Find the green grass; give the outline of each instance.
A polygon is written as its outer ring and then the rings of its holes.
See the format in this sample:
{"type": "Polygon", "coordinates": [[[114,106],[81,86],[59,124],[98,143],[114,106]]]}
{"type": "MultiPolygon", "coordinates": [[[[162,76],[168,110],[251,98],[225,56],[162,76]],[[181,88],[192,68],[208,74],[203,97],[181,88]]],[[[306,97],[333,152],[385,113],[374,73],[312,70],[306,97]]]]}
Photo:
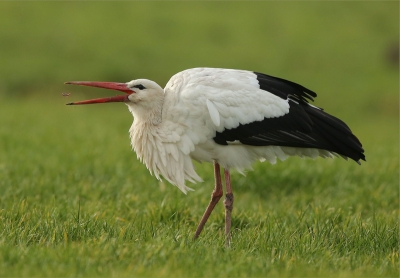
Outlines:
{"type": "Polygon", "coordinates": [[[137,2],[133,3],[31,2],[20,3],[2,2],[0,6],[0,52],[2,64],[0,72],[0,277],[129,277],[134,276],[167,277],[289,277],[298,276],[331,277],[397,277],[399,273],[399,127],[398,67],[387,58],[387,51],[399,38],[398,2],[264,2],[195,2],[137,2]],[[128,131],[132,118],[124,105],[116,104],[81,107],[64,106],[65,102],[110,94],[88,88],[65,87],[62,82],[70,80],[106,80],[125,81],[140,77],[152,78],[163,86],[171,75],[183,69],[197,66],[212,66],[255,70],[291,79],[313,89],[319,94],[315,103],[348,123],[365,147],[367,160],[361,167],[352,161],[292,158],[274,165],[256,163],[246,177],[234,173],[232,178],[235,197],[231,248],[225,249],[223,204],[218,205],[198,241],[193,241],[192,236],[208,202],[213,186],[213,173],[211,164],[196,164],[198,172],[206,182],[192,186],[196,191],[185,196],[175,186],[157,181],[137,159],[130,149],[128,131]],[[73,92],[69,98],[61,98],[61,92],[73,92]]]}

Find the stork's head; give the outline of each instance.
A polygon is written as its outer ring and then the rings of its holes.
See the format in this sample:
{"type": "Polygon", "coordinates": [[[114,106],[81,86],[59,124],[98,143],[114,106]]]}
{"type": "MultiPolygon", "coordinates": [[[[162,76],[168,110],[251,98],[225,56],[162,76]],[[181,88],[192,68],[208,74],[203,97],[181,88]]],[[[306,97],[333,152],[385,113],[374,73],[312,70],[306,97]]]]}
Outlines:
{"type": "Polygon", "coordinates": [[[67,103],[67,105],[72,105],[95,104],[111,102],[122,102],[126,103],[134,114],[140,113],[141,114],[159,107],[163,100],[164,96],[164,90],[156,83],[150,80],[144,79],[137,79],[126,83],[106,82],[78,81],[64,83],[69,84],[76,85],[96,87],[124,92],[126,95],[118,95],[110,97],[93,99],[75,102],[67,103]]]}

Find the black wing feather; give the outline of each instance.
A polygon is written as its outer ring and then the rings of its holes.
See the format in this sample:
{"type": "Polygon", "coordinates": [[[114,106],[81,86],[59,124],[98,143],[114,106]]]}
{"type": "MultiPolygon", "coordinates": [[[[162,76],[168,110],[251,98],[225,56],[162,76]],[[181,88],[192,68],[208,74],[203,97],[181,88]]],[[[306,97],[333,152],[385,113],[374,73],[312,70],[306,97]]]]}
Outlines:
{"type": "Polygon", "coordinates": [[[311,90],[291,81],[257,72],[254,72],[256,75],[261,89],[272,93],[286,100],[290,96],[295,100],[301,102],[307,102],[307,99],[313,101],[313,98],[317,97],[317,94],[311,90]]]}
{"type": "Polygon", "coordinates": [[[284,99],[290,99],[289,104],[290,106],[289,113],[277,118],[265,118],[261,121],[244,124],[232,129],[226,129],[221,132],[216,132],[214,139],[215,142],[222,145],[228,145],[228,142],[239,141],[243,144],[255,146],[266,146],[270,145],[294,147],[307,148],[315,148],[322,149],[333,152],[352,159],[358,162],[360,159],[365,160],[364,151],[360,142],[347,125],[339,119],[333,116],[328,114],[321,109],[308,104],[308,100],[312,100],[317,96],[316,93],[296,83],[283,79],[259,73],[255,73],[260,84],[260,88],[284,99]]]}

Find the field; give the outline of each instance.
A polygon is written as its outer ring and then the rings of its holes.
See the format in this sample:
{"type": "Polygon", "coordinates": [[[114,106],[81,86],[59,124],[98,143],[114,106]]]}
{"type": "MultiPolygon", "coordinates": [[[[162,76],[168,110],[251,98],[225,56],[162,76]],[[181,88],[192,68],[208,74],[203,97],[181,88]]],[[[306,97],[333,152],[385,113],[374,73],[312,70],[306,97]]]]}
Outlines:
{"type": "Polygon", "coordinates": [[[357,277],[399,277],[399,81],[398,74],[399,2],[76,2],[0,2],[0,122],[0,277],[357,277]],[[195,164],[205,183],[188,185],[196,190],[184,196],[175,186],[156,180],[138,160],[130,148],[128,133],[132,118],[124,105],[114,104],[76,107],[64,106],[67,102],[110,95],[107,91],[62,85],[64,81],[78,80],[127,81],[138,78],[150,78],[163,86],[174,73],[184,69],[200,66],[249,69],[293,80],[317,92],[316,105],[345,121],[363,143],[367,160],[360,166],[352,161],[292,158],[274,165],[258,162],[245,177],[235,172],[232,177],[234,195],[232,245],[226,249],[224,243],[224,219],[222,202],[217,206],[199,239],[192,241],[195,229],[208,203],[213,186],[213,173],[211,164],[195,164]],[[62,97],[63,92],[72,93],[69,97],[62,97]]]}

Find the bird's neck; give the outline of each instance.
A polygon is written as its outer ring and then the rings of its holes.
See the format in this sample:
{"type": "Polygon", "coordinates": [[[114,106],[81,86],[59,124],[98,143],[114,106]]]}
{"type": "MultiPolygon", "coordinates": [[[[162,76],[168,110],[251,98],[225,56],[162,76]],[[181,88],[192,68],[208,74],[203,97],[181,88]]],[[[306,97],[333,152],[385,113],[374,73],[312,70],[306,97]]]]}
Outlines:
{"type": "Polygon", "coordinates": [[[162,120],[162,112],[164,100],[163,98],[153,102],[151,106],[139,105],[128,105],[128,107],[130,111],[134,118],[134,124],[139,124],[143,126],[147,126],[156,125],[160,124],[162,120]]]}
{"type": "Polygon", "coordinates": [[[147,168],[152,172],[155,171],[153,160],[152,162],[153,154],[157,153],[157,148],[159,140],[158,130],[162,123],[162,111],[163,101],[162,100],[155,102],[154,101],[152,107],[146,107],[142,105],[128,105],[129,109],[133,116],[134,120],[132,125],[129,131],[131,140],[131,144],[139,159],[146,164],[147,168]]]}
{"type": "Polygon", "coordinates": [[[147,157],[150,157],[152,152],[155,151],[154,148],[157,144],[158,139],[157,132],[157,126],[149,122],[143,121],[139,121],[135,119],[129,131],[131,139],[131,144],[138,157],[141,161],[146,160],[147,157]]]}
{"type": "Polygon", "coordinates": [[[135,119],[129,131],[130,135],[131,143],[133,149],[137,155],[138,159],[146,165],[150,172],[155,174],[158,179],[159,177],[160,167],[162,167],[161,162],[163,158],[159,157],[164,155],[163,145],[160,140],[159,131],[160,126],[147,121],[139,121],[135,119]]]}

